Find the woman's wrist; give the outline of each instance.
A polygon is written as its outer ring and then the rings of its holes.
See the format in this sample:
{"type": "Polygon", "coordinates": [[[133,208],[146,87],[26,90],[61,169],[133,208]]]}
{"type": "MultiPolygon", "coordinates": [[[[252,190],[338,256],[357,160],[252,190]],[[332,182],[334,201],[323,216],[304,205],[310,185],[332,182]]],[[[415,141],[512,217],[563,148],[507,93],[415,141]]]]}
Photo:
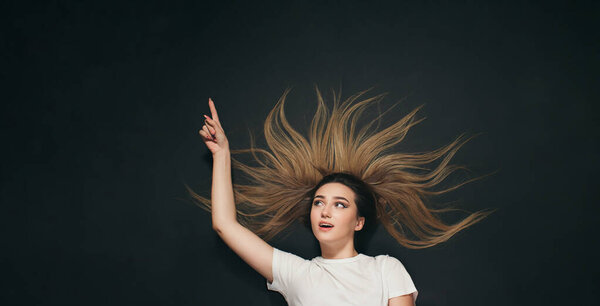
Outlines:
{"type": "Polygon", "coordinates": [[[213,158],[213,159],[217,159],[228,158],[230,157],[230,152],[229,148],[224,148],[212,154],[213,158]]]}

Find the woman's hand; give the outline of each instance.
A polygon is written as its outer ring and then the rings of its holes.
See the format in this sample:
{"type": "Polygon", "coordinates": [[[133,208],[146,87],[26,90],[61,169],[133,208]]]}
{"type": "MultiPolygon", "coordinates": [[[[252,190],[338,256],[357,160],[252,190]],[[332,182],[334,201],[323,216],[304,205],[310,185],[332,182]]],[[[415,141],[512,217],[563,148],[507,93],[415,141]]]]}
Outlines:
{"type": "Polygon", "coordinates": [[[228,141],[226,137],[223,129],[220,122],[214,103],[210,97],[208,102],[211,113],[212,118],[204,114],[205,119],[205,123],[199,133],[201,135],[204,142],[213,155],[213,156],[221,152],[229,152],[229,148],[228,141]]]}

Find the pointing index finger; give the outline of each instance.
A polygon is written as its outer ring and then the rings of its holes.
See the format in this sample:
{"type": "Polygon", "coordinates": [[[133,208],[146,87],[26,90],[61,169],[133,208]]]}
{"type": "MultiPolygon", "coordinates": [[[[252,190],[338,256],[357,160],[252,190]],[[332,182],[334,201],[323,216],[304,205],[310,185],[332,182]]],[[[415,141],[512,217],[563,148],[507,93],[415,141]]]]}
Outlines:
{"type": "Polygon", "coordinates": [[[209,107],[211,112],[211,116],[214,121],[219,122],[220,122],[219,119],[216,108],[215,107],[214,103],[210,97],[209,99],[209,107]]]}

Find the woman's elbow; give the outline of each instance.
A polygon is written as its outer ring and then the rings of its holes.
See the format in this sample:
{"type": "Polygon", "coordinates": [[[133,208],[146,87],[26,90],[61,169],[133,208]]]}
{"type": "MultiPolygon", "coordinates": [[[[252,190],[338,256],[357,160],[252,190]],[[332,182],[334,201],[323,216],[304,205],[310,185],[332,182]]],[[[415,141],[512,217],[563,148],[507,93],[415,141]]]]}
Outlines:
{"type": "Polygon", "coordinates": [[[219,225],[213,222],[212,226],[213,230],[219,234],[221,234],[221,232],[222,232],[220,227],[218,226],[219,225]]]}
{"type": "Polygon", "coordinates": [[[237,222],[217,220],[213,220],[212,225],[213,230],[218,234],[221,235],[221,234],[229,229],[232,229],[232,226],[237,222]]]}

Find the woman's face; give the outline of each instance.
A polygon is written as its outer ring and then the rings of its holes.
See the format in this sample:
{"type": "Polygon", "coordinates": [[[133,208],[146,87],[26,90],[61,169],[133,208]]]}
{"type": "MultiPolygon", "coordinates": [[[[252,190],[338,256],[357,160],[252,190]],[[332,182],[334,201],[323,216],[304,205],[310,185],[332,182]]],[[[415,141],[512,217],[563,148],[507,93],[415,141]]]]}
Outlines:
{"type": "Polygon", "coordinates": [[[364,222],[364,217],[358,217],[358,210],[356,205],[354,192],[348,187],[340,183],[327,183],[319,188],[315,193],[312,204],[310,217],[312,232],[320,243],[335,242],[342,242],[348,239],[353,240],[355,231],[362,229],[364,222]]]}

